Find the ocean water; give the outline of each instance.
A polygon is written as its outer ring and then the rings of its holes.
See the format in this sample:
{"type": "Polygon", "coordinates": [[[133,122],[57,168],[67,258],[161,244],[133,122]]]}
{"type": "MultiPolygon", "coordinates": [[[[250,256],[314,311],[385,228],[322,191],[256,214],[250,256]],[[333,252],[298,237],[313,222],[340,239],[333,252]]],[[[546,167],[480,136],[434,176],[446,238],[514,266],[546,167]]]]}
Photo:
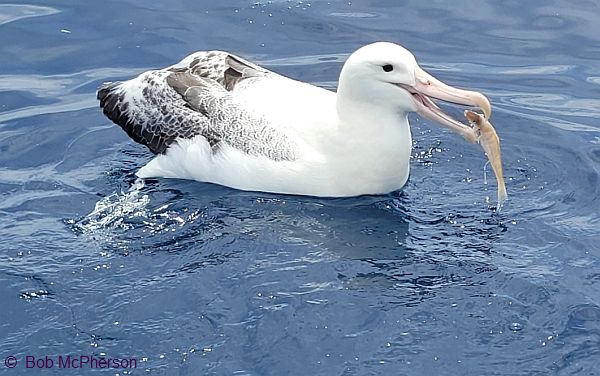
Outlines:
{"type": "Polygon", "coordinates": [[[104,1],[26,1],[0,4],[0,361],[1,374],[227,375],[600,375],[600,27],[598,2],[534,1],[268,1],[112,0],[104,1]],[[230,50],[289,76],[334,90],[344,57],[362,45],[377,40],[394,41],[410,49],[429,72],[453,85],[477,89],[487,94],[494,106],[493,121],[501,137],[509,200],[500,212],[494,211],[495,183],[480,149],[427,121],[411,116],[414,144],[410,183],[401,191],[384,196],[326,199],[244,192],[192,181],[158,179],[136,182],[135,171],[153,156],[102,115],[94,95],[101,82],[127,79],[147,69],[166,66],[199,49],[230,50]],[[135,369],[63,369],[55,360],[68,355],[136,360],[135,369]]]}

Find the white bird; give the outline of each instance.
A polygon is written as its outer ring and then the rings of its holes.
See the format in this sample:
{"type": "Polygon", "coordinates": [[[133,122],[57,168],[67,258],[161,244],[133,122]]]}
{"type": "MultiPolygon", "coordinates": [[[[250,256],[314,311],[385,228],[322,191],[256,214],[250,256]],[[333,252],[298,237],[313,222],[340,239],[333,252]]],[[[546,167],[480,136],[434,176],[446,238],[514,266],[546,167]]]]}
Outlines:
{"type": "Polygon", "coordinates": [[[123,128],[132,139],[147,146],[157,156],[137,172],[138,177],[182,178],[214,183],[243,190],[330,197],[338,197],[387,193],[402,188],[408,179],[412,140],[407,114],[414,111],[451,129],[474,142],[477,137],[476,131],[445,114],[430,98],[481,108],[488,119],[491,113],[490,103],[482,93],[454,88],[439,81],[420,68],[414,56],[407,49],[392,43],[378,42],[361,47],[347,59],[341,71],[337,93],[279,75],[229,53],[220,51],[196,52],[171,67],[146,72],[128,81],[106,84],[98,90],[98,96],[105,115],[123,128]]]}

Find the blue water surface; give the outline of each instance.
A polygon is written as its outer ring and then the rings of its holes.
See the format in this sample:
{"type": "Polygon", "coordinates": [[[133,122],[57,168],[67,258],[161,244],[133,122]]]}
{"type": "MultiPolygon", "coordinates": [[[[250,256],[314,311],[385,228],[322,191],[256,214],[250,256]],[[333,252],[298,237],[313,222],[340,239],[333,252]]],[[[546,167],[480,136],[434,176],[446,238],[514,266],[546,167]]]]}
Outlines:
{"type": "Polygon", "coordinates": [[[599,2],[590,1],[297,1],[26,0],[0,4],[0,371],[1,375],[88,374],[90,369],[27,370],[24,358],[66,355],[137,359],[137,368],[94,370],[103,375],[600,375],[600,41],[599,2]],[[166,66],[199,49],[227,49],[286,75],[334,90],[344,57],[362,45],[377,40],[395,41],[410,49],[429,72],[450,84],[484,91],[494,105],[493,121],[501,137],[509,200],[501,212],[494,212],[495,183],[480,149],[431,123],[411,115],[414,145],[410,183],[401,191],[385,196],[333,200],[244,192],[192,181],[156,179],[135,183],[135,172],[153,156],[102,115],[94,95],[101,82],[127,79],[147,69],[166,66]],[[13,354],[19,362],[14,369],[5,369],[4,359],[13,354]]]}

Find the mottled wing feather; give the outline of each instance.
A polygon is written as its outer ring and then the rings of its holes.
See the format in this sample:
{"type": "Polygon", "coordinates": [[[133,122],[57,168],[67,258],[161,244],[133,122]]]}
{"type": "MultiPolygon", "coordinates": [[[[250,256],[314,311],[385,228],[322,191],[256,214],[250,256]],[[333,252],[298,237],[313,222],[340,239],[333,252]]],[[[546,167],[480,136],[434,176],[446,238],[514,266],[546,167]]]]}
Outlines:
{"type": "Polygon", "coordinates": [[[201,114],[189,108],[177,93],[172,90],[165,82],[165,78],[170,73],[161,71],[153,71],[144,73],[134,80],[121,83],[108,83],[100,88],[97,95],[104,113],[107,117],[120,126],[133,140],[147,146],[153,153],[163,153],[178,137],[189,138],[202,133],[208,123],[206,118],[201,114]]]}
{"type": "Polygon", "coordinates": [[[235,101],[232,91],[237,84],[247,78],[266,77],[272,73],[250,62],[221,51],[199,52],[189,56],[181,62],[166,69],[146,72],[134,79],[123,82],[105,84],[98,91],[97,95],[105,115],[119,126],[135,141],[145,145],[154,153],[164,153],[172,143],[179,138],[191,138],[197,135],[202,135],[213,145],[223,142],[252,155],[263,155],[275,160],[291,160],[296,158],[295,147],[284,134],[270,126],[265,118],[251,114],[235,101]]]}
{"type": "Polygon", "coordinates": [[[171,73],[166,82],[185,100],[189,107],[205,115],[209,122],[208,128],[225,143],[252,155],[261,155],[277,161],[288,160],[293,160],[297,158],[297,152],[295,146],[283,132],[276,128],[272,127],[267,119],[249,111],[236,101],[234,95],[214,80],[196,76],[188,72],[171,73]]]}
{"type": "Polygon", "coordinates": [[[232,55],[226,55],[225,62],[228,67],[224,73],[224,79],[223,86],[230,92],[238,83],[244,79],[256,77],[263,77],[272,73],[252,63],[232,55]]]}
{"type": "Polygon", "coordinates": [[[188,65],[183,69],[171,68],[172,71],[179,72],[187,71],[197,76],[214,80],[230,91],[231,91],[236,84],[243,79],[251,77],[264,76],[273,73],[259,66],[241,58],[222,51],[211,51],[203,53],[202,52],[194,54],[188,65]]]}

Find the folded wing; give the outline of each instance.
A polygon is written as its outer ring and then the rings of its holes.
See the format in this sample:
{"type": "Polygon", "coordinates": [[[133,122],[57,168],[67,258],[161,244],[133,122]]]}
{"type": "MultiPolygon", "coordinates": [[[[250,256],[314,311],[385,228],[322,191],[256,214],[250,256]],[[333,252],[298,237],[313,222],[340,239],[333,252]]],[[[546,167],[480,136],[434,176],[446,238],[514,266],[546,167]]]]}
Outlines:
{"type": "Polygon", "coordinates": [[[251,84],[250,80],[258,81],[280,76],[240,58],[224,52],[197,52],[174,66],[162,70],[148,71],[129,81],[105,84],[98,91],[97,95],[105,115],[123,129],[133,140],[146,146],[154,153],[163,153],[179,138],[189,139],[199,135],[207,139],[216,153],[223,142],[250,155],[267,157],[274,160],[293,160],[298,157],[297,147],[280,126],[236,100],[235,89],[240,83],[251,84]]]}

